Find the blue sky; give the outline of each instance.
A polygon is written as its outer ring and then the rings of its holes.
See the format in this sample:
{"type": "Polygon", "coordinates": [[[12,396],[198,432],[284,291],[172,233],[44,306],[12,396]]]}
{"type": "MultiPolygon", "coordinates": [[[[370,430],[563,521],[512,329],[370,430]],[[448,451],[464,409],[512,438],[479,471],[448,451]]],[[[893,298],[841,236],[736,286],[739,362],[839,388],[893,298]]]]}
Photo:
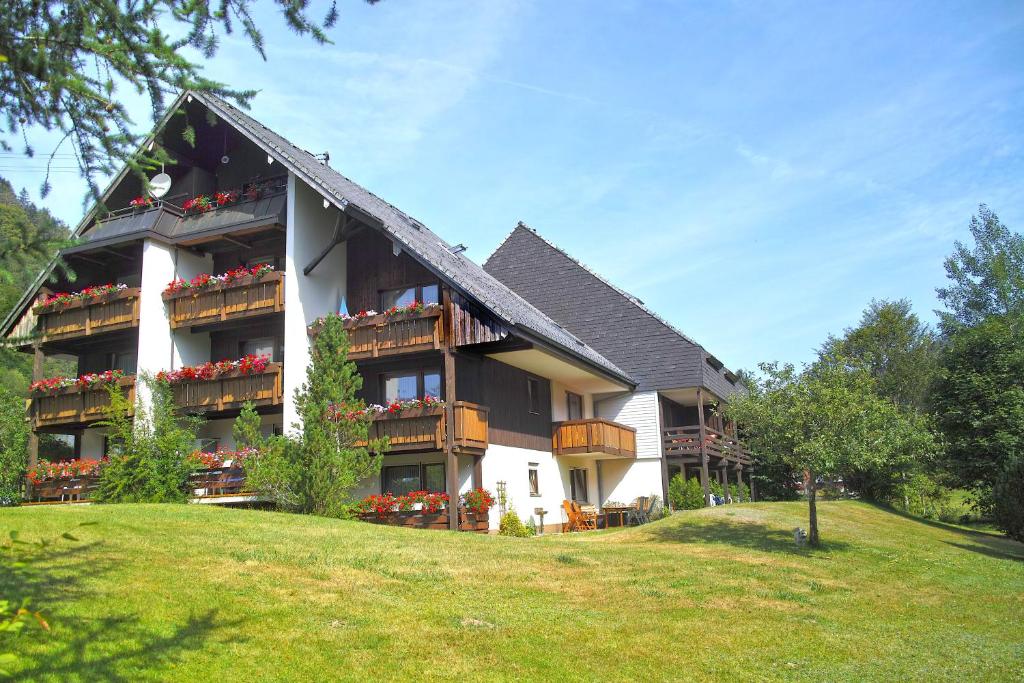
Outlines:
{"type": "MultiPolygon", "coordinates": [[[[944,282],[942,263],[980,202],[988,203],[1017,232],[1024,227],[1024,4],[1017,2],[923,3],[671,2],[384,2],[376,6],[344,1],[333,45],[320,47],[286,33],[272,13],[264,17],[270,61],[264,64],[243,42],[228,38],[206,73],[235,87],[260,89],[250,113],[311,151],[330,150],[332,166],[418,218],[449,241],[469,245],[468,256],[482,262],[520,219],[678,325],[733,368],[751,367],[761,360],[807,361],[825,337],[855,323],[871,298],[910,298],[921,317],[933,321],[934,288],[944,282]]],[[[80,218],[82,186],[72,174],[59,174],[45,205],[72,225],[80,218]]],[[[38,199],[39,163],[22,161],[25,170],[0,172],[38,199]]],[[[32,140],[45,151],[47,136],[32,140]]],[[[142,106],[136,120],[149,120],[142,106]]]]}

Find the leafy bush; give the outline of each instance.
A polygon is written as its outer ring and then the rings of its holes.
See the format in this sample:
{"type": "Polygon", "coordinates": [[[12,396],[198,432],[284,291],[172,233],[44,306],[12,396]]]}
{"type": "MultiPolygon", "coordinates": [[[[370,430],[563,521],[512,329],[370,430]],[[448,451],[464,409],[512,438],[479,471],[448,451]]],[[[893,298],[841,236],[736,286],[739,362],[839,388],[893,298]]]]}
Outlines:
{"type": "Polygon", "coordinates": [[[28,427],[25,418],[24,400],[0,386],[0,506],[15,505],[20,501],[27,460],[28,427]]]}
{"type": "Polygon", "coordinates": [[[997,527],[1008,534],[1013,539],[1024,542],[1024,457],[1017,456],[1004,466],[1002,474],[993,487],[994,516],[997,527]]]}
{"type": "Polygon", "coordinates": [[[110,453],[110,462],[101,469],[98,487],[93,499],[99,502],[184,502],[188,499],[188,478],[198,467],[198,462],[191,457],[198,431],[205,420],[199,417],[179,415],[169,384],[144,374],[139,380],[148,390],[151,397],[149,410],[138,406],[134,420],[130,417],[131,404],[120,387],[113,385],[107,387],[111,403],[108,419],[99,423],[109,429],[109,440],[119,445],[120,453],[110,453]]]}
{"type": "Polygon", "coordinates": [[[669,501],[673,509],[698,509],[704,506],[704,499],[703,490],[698,480],[694,478],[684,479],[681,474],[677,474],[669,482],[669,501]]]}
{"type": "Polygon", "coordinates": [[[730,494],[734,502],[750,502],[750,491],[749,487],[744,481],[738,484],[732,482],[729,486],[730,494]]]}
{"type": "Polygon", "coordinates": [[[524,538],[534,535],[535,530],[531,531],[529,527],[523,524],[518,515],[514,510],[509,510],[501,519],[499,529],[499,535],[524,538]]]}
{"type": "Polygon", "coordinates": [[[712,479],[709,483],[709,488],[712,494],[720,498],[724,498],[724,491],[722,485],[716,480],[712,479]]]}
{"type": "MultiPolygon", "coordinates": [[[[306,371],[306,381],[296,390],[294,399],[301,423],[293,425],[295,436],[277,436],[260,440],[263,446],[260,455],[247,464],[247,480],[253,488],[269,498],[281,509],[334,517],[352,515],[351,492],[365,479],[379,473],[383,454],[388,448],[387,438],[372,440],[363,447],[355,444],[366,441],[371,415],[365,411],[365,405],[356,395],[362,387],[362,379],[354,363],[348,360],[349,340],[339,316],[327,316],[317,334],[306,371]]],[[[240,433],[253,431],[251,426],[238,425],[240,433]]]]}

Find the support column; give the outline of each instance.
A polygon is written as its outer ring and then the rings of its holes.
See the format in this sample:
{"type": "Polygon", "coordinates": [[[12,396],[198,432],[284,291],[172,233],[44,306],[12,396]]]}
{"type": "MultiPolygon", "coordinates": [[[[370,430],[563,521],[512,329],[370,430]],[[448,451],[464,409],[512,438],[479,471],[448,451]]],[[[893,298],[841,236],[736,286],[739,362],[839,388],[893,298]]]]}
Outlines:
{"type": "Polygon", "coordinates": [[[445,404],[444,408],[445,422],[446,489],[449,496],[449,529],[459,530],[459,493],[458,458],[454,451],[455,424],[454,419],[454,403],[456,399],[455,382],[455,361],[452,349],[453,338],[451,322],[453,318],[449,288],[444,287],[442,291],[443,308],[442,312],[446,338],[443,350],[443,359],[445,382],[445,404]]]}
{"type": "Polygon", "coordinates": [[[723,498],[726,503],[733,503],[729,487],[728,469],[727,469],[728,461],[723,459],[719,467],[720,475],[720,479],[722,484],[723,494],[723,498]]]}
{"type": "MultiPolygon", "coordinates": [[[[31,468],[36,466],[38,462],[39,448],[39,438],[36,432],[32,418],[32,408],[29,408],[28,414],[29,424],[29,435],[27,443],[27,451],[28,467],[31,468]]],[[[33,358],[32,381],[37,381],[43,378],[43,370],[45,355],[42,351],[39,344],[35,343],[33,346],[33,358]]],[[[31,498],[32,494],[31,485],[25,481],[26,497],[31,498]]]]}
{"type": "MultiPolygon", "coordinates": [[[[736,474],[737,492],[740,492],[741,488],[742,484],[742,469],[743,469],[741,464],[737,464],[736,469],[736,474]]],[[[742,494],[740,493],[740,500],[734,502],[743,502],[742,498],[742,494]]]]}
{"type": "Polygon", "coordinates": [[[750,468],[748,476],[749,480],[750,492],[750,502],[756,502],[755,487],[753,475],[754,473],[753,468],[750,468]]]}
{"type": "Polygon", "coordinates": [[[665,427],[664,404],[659,394],[655,397],[658,402],[658,414],[659,418],[658,425],[659,450],[661,457],[662,488],[663,498],[663,504],[667,506],[669,505],[668,493],[669,489],[669,478],[667,457],[665,451],[665,442],[664,431],[665,427]]]}
{"type": "Polygon", "coordinates": [[[706,445],[706,432],[704,412],[703,393],[701,388],[697,388],[697,402],[699,433],[698,431],[701,465],[701,482],[704,494],[705,502],[705,506],[711,506],[711,493],[709,483],[708,457],[706,445]]]}

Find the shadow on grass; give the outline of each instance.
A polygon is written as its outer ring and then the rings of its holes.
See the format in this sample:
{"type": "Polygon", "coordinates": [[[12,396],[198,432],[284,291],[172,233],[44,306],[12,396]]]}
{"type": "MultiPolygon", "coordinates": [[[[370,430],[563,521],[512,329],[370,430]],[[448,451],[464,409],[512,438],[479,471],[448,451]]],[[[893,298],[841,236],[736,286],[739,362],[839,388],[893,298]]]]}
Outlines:
{"type": "Polygon", "coordinates": [[[882,511],[928,526],[957,534],[964,537],[965,541],[972,543],[961,543],[945,541],[946,544],[965,550],[982,554],[999,559],[1008,559],[1020,561],[1024,561],[1024,545],[1006,537],[990,532],[972,530],[938,521],[917,516],[898,509],[869,501],[865,502],[882,511]]]}
{"type": "Polygon", "coordinates": [[[749,521],[741,521],[737,522],[723,519],[709,519],[705,518],[694,524],[658,524],[647,527],[644,531],[653,541],[671,543],[714,543],[743,548],[805,556],[821,552],[843,551],[849,547],[847,543],[840,541],[831,541],[825,537],[819,549],[796,545],[792,531],[775,529],[760,523],[749,521]]]}
{"type": "Polygon", "coordinates": [[[221,629],[233,635],[235,625],[219,620],[214,610],[189,618],[182,624],[164,623],[157,628],[144,626],[134,614],[90,618],[70,615],[71,606],[92,596],[92,588],[115,568],[116,561],[102,552],[103,542],[79,542],[75,537],[87,534],[76,528],[67,536],[51,539],[12,539],[0,547],[0,597],[18,605],[27,598],[33,611],[38,610],[51,626],[49,633],[30,626],[5,643],[4,651],[13,651],[17,658],[16,677],[23,680],[85,680],[130,681],[174,665],[187,653],[199,649],[221,629]]]}

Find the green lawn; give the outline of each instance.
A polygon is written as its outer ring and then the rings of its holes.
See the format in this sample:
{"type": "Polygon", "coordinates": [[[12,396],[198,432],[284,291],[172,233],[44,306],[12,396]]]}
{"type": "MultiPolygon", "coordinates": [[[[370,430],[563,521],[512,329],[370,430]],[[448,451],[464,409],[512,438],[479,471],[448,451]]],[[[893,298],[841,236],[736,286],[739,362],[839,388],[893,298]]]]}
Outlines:
{"type": "Polygon", "coordinates": [[[820,504],[825,551],[796,550],[790,530],[805,523],[806,506],[794,503],[745,504],[690,512],[637,529],[524,539],[396,529],[342,521],[195,506],[112,506],[42,507],[0,510],[0,534],[16,528],[22,539],[54,538],[69,530],[79,541],[59,540],[23,567],[1,566],[0,596],[29,596],[53,623],[52,633],[30,632],[12,642],[23,655],[21,678],[28,680],[372,680],[376,679],[549,680],[1021,680],[1024,657],[1024,546],[994,536],[899,516],[855,501],[820,504]]]}

